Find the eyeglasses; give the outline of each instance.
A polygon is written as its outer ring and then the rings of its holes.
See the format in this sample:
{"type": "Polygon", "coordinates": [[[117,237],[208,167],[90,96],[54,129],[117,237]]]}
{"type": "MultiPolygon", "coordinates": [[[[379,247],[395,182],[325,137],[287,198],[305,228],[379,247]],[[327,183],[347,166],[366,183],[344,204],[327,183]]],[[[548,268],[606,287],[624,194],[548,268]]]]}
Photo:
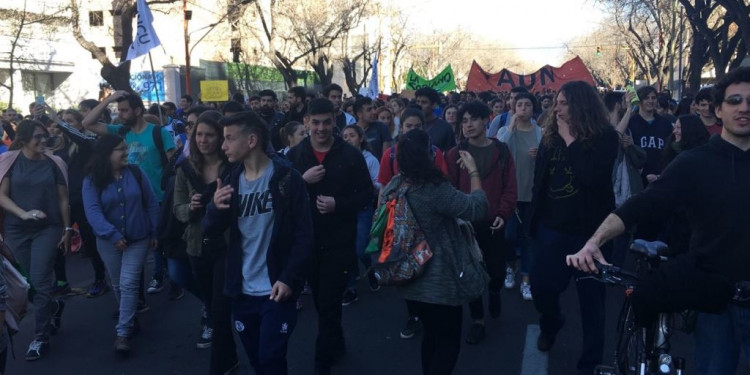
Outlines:
{"type": "Polygon", "coordinates": [[[37,135],[33,135],[33,139],[39,141],[41,141],[49,139],[49,135],[45,134],[35,134],[37,135]]]}
{"type": "Polygon", "coordinates": [[[730,105],[737,105],[742,104],[743,100],[749,104],[750,104],[750,97],[744,98],[740,95],[732,95],[726,98],[725,97],[724,102],[730,105]]]}

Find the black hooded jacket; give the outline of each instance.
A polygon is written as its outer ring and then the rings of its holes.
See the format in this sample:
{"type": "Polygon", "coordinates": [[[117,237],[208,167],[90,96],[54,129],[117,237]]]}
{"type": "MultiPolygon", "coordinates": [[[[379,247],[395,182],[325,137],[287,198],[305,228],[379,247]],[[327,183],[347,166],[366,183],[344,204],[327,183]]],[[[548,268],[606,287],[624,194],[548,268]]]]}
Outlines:
{"type": "Polygon", "coordinates": [[[708,273],[720,274],[732,281],[750,280],[750,231],[747,226],[750,221],[750,151],[743,151],[718,136],[713,136],[707,144],[681,153],[646,190],[630,199],[613,213],[621,218],[627,227],[643,222],[652,217],[663,221],[669,218],[676,208],[683,208],[692,233],[689,243],[689,256],[694,257],[698,266],[708,273]]]}

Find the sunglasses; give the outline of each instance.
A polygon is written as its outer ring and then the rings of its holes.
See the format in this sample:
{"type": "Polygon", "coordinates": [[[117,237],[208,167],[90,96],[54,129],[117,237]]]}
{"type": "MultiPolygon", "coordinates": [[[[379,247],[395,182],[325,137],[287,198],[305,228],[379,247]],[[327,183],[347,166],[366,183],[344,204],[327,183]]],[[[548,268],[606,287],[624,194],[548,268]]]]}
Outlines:
{"type": "Polygon", "coordinates": [[[743,100],[749,104],[750,104],[750,97],[744,98],[740,95],[732,95],[726,98],[725,97],[724,102],[730,105],[737,105],[742,104],[743,100]]]}

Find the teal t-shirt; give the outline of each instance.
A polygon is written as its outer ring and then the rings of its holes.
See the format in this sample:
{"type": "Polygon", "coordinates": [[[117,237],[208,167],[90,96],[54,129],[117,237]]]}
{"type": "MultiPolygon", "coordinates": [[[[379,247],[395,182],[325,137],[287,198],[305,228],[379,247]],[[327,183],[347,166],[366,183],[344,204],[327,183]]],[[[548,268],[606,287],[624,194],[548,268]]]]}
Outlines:
{"type": "MultiPolygon", "coordinates": [[[[128,148],[128,163],[140,166],[146,174],[159,202],[163,199],[164,192],[161,188],[161,181],[162,171],[161,158],[156,146],[152,135],[154,124],[149,123],[139,134],[132,131],[127,132],[125,138],[125,142],[128,148]]],[[[165,152],[176,148],[173,138],[166,129],[161,128],[161,133],[165,152]]],[[[109,133],[113,134],[117,134],[122,125],[108,125],[107,128],[109,133]]]]}

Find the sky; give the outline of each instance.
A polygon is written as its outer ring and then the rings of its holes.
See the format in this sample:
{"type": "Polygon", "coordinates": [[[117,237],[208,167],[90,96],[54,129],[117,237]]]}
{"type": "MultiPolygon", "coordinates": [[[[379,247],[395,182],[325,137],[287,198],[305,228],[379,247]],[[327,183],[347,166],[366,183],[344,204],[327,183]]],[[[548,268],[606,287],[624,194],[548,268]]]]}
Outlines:
{"type": "Polygon", "coordinates": [[[547,64],[558,66],[563,63],[565,50],[562,45],[578,36],[587,34],[597,28],[603,16],[593,0],[402,0],[398,2],[403,9],[411,13],[410,24],[424,32],[429,32],[436,29],[461,27],[473,34],[487,36],[496,35],[498,40],[511,47],[520,48],[514,51],[523,59],[540,66],[547,64]],[[561,47],[559,48],[539,48],[541,47],[561,47]]]}

